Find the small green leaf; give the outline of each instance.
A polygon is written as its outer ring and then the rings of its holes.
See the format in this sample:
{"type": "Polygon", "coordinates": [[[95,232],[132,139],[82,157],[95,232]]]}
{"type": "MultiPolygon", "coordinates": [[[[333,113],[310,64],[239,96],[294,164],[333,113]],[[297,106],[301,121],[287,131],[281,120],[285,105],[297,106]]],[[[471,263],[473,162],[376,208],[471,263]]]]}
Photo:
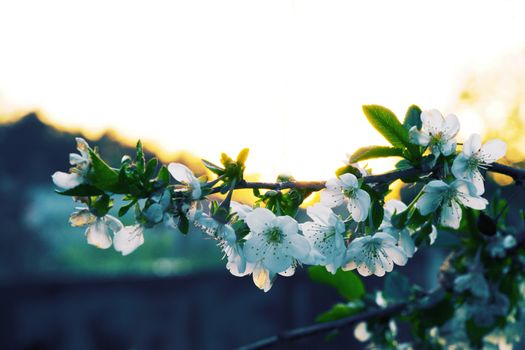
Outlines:
{"type": "Polygon", "coordinates": [[[236,160],[238,164],[244,164],[246,161],[249,153],[249,149],[248,148],[244,148],[246,149],[241,150],[238,155],[236,160]]]}
{"type": "Polygon", "coordinates": [[[117,184],[119,179],[118,172],[112,168],[106,163],[91,149],[89,149],[90,156],[91,160],[91,170],[89,174],[88,173],[88,178],[92,184],[100,189],[109,191],[113,192],[114,188],[117,184]]]}
{"type": "Polygon", "coordinates": [[[408,130],[414,126],[416,126],[418,130],[420,130],[422,126],[421,117],[420,118],[422,110],[417,106],[415,105],[411,105],[407,111],[405,117],[403,124],[404,127],[408,130]]]}
{"type": "Polygon", "coordinates": [[[180,215],[179,218],[178,224],[177,225],[182,234],[187,234],[189,231],[189,221],[184,215],[180,215]]]}
{"type": "Polygon", "coordinates": [[[135,205],[136,201],[135,199],[127,204],[121,207],[118,212],[118,216],[121,217],[125,215],[129,210],[130,209],[135,205]]]}
{"type": "Polygon", "coordinates": [[[168,170],[166,166],[162,166],[158,173],[157,177],[157,181],[161,182],[162,184],[162,185],[166,186],[169,184],[170,180],[170,175],[168,170]]]}
{"type": "Polygon", "coordinates": [[[232,159],[225,153],[221,153],[221,162],[225,167],[232,163],[234,163],[232,159]]]}
{"type": "Polygon", "coordinates": [[[377,230],[380,226],[383,220],[384,214],[384,209],[382,205],[377,201],[373,201],[373,202],[370,208],[371,212],[371,219],[372,229],[377,230]]]}
{"type": "Polygon", "coordinates": [[[206,160],[202,159],[203,164],[204,162],[205,167],[209,169],[211,171],[219,176],[224,174],[224,169],[206,160]]]}
{"type": "Polygon", "coordinates": [[[366,105],[362,107],[367,118],[373,127],[383,135],[394,147],[399,148],[407,147],[410,145],[408,132],[399,121],[393,112],[384,107],[376,105],[366,105]]]}
{"type": "Polygon", "coordinates": [[[101,190],[93,186],[86,184],[81,184],[71,189],[63,191],[58,191],[58,190],[55,192],[61,195],[70,196],[84,197],[95,196],[104,194],[105,193],[101,190]]]}
{"type": "Polygon", "coordinates": [[[385,146],[369,146],[367,147],[363,147],[354,152],[350,158],[349,162],[354,163],[365,160],[377,158],[388,157],[403,157],[403,151],[398,148],[389,147],[385,146]]]}
{"type": "Polygon", "coordinates": [[[99,196],[94,202],[91,207],[91,210],[96,216],[101,217],[105,216],[108,213],[112,206],[111,199],[107,194],[102,194],[104,195],[99,196]]]}
{"type": "Polygon", "coordinates": [[[143,174],[145,169],[145,159],[142,144],[140,140],[137,142],[136,149],[136,165],[137,171],[139,174],[143,174]]]}
{"type": "Polygon", "coordinates": [[[332,306],[332,308],[316,317],[316,322],[328,322],[349,317],[361,311],[364,307],[364,303],[358,299],[356,302],[350,302],[345,304],[343,303],[338,303],[332,306]]]}
{"type": "Polygon", "coordinates": [[[358,276],[351,271],[345,271],[338,269],[335,275],[330,273],[322,266],[312,266],[308,268],[308,273],[311,280],[318,283],[326,284],[335,288],[339,294],[348,300],[353,300],[361,298],[364,295],[365,291],[364,285],[358,276]]]}
{"type": "Polygon", "coordinates": [[[152,158],[147,162],[146,167],[144,174],[145,179],[150,179],[154,176],[158,163],[158,159],[156,158],[152,158]]]}

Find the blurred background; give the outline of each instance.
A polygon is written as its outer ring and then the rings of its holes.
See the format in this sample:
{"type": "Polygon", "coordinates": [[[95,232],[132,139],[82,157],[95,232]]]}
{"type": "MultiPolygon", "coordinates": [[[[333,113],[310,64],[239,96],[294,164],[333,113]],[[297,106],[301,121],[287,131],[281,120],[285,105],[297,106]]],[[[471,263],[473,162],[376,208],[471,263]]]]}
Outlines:
{"type": "MultiPolygon", "coordinates": [[[[292,278],[280,278],[269,293],[259,292],[250,279],[230,276],[217,246],[198,232],[183,236],[163,227],[146,232],[146,244],[126,258],[111,250],[99,250],[86,244],[83,230],[69,227],[67,220],[75,205],[71,199],[54,194],[51,173],[68,169],[68,154],[74,151],[74,136],[82,135],[112,164],[118,164],[123,154],[131,154],[136,139],[142,139],[147,150],[164,162],[181,161],[202,175],[201,157],[217,163],[221,150],[234,155],[244,146],[251,149],[247,172],[251,179],[271,181],[282,172],[301,180],[327,180],[351,152],[362,146],[386,143],[363,118],[360,105],[374,103],[386,106],[402,117],[410,104],[457,114],[461,124],[460,141],[476,131],[486,138],[500,137],[510,145],[504,164],[520,164],[525,154],[525,3],[518,1],[385,1],[363,2],[333,1],[210,1],[188,2],[92,1],[88,2],[4,0],[0,2],[0,318],[0,349],[229,349],[290,328],[310,324],[318,314],[340,299],[333,290],[311,283],[303,270],[292,278]]],[[[421,251],[402,271],[426,288],[431,288],[446,250],[421,251]]],[[[335,348],[352,343],[351,331],[327,345],[321,335],[286,347],[335,348]]],[[[393,162],[368,163],[376,174],[391,169],[393,162]]],[[[367,278],[369,291],[382,284],[381,279],[367,278]]],[[[514,196],[515,203],[524,203],[523,193],[514,196]]],[[[499,176],[495,180],[504,185],[509,180],[499,176]]]]}

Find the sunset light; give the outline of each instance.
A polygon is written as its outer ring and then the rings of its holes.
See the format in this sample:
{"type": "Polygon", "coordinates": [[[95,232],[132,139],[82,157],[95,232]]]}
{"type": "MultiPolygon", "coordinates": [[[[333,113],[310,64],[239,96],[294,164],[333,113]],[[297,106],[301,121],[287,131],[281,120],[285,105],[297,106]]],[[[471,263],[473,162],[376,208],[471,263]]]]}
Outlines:
{"type": "MultiPolygon", "coordinates": [[[[270,180],[280,173],[289,173],[300,179],[325,179],[360,145],[386,143],[363,119],[360,105],[375,103],[385,105],[401,116],[410,104],[458,113],[464,135],[484,128],[474,111],[452,111],[466,77],[489,68],[500,57],[520,50],[525,44],[523,25],[524,2],[518,1],[385,1],[363,2],[337,1],[213,1],[181,2],[89,1],[81,7],[70,1],[7,1],[0,3],[0,113],[4,118],[32,110],[41,111],[49,121],[61,128],[79,130],[95,136],[111,128],[130,144],[139,138],[165,155],[184,150],[215,162],[222,151],[234,154],[244,147],[252,149],[247,172],[260,174],[262,179],[270,180]]],[[[392,164],[384,163],[374,165],[374,170],[385,170],[392,164]]]]}

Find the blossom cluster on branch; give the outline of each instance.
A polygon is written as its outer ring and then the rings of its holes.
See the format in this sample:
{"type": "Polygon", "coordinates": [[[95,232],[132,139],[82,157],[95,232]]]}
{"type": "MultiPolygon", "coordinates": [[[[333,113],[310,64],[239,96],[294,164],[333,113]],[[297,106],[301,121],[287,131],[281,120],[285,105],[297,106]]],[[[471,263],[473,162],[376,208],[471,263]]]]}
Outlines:
{"type": "MultiPolygon", "coordinates": [[[[473,218],[489,217],[479,211],[487,209],[489,202],[484,196],[484,176],[487,170],[498,171],[491,165],[506,154],[506,144],[500,140],[491,140],[483,144],[479,135],[473,134],[463,144],[459,152],[456,138],[460,125],[455,114],[444,118],[438,110],[421,111],[416,105],[410,107],[402,124],[389,109],[374,105],[362,107],[369,121],[392,146],[372,146],[360,148],[351,156],[346,165],[336,171],[336,176],[324,182],[298,182],[290,176],[280,176],[275,183],[250,183],[243,179],[248,149],[242,150],[235,160],[222,153],[220,166],[203,159],[204,165],[213,173],[213,178],[197,177],[184,164],[175,163],[161,167],[155,158],[146,161],[140,140],[137,145],[135,159],[124,155],[119,168],[112,168],[81,138],[77,139],[78,154],[70,154],[71,170],[53,174],[53,180],[62,195],[72,196],[80,205],[69,219],[72,226],[86,226],[87,243],[105,249],[112,246],[125,256],[144,244],[144,230],[159,224],[165,224],[184,234],[193,226],[216,240],[227,260],[226,267],[235,276],[252,276],[254,285],[267,292],[278,276],[292,276],[299,265],[323,266],[329,274],[336,276],[344,271],[356,270],[361,276],[383,276],[397,265],[405,265],[421,246],[433,244],[440,228],[462,231],[471,230],[473,218]],[[399,200],[384,201],[392,182],[397,179],[420,187],[420,193],[407,205],[399,200]],[[359,166],[359,162],[381,157],[401,157],[394,172],[373,176],[370,171],[359,166]],[[118,210],[119,217],[134,209],[136,223],[126,227],[115,217],[110,214],[115,196],[120,196],[125,202],[118,210]],[[234,190],[251,187],[257,200],[254,207],[232,201],[234,190]],[[320,201],[305,209],[310,221],[298,222],[296,216],[300,206],[309,195],[320,190],[320,201]],[[218,192],[226,196],[221,200],[217,196],[218,192]]],[[[507,257],[506,251],[517,245],[512,235],[497,234],[488,253],[481,251],[481,242],[470,256],[478,267],[464,272],[460,266],[451,283],[451,292],[473,296],[467,302],[501,302],[506,297],[486,281],[481,261],[486,254],[507,257]]],[[[517,169],[514,180],[522,180],[525,176],[517,169]]],[[[501,315],[501,308],[495,307],[494,315],[501,315]]],[[[380,327],[384,341],[387,328],[380,327]]],[[[513,174],[507,169],[501,173],[513,174]]]]}

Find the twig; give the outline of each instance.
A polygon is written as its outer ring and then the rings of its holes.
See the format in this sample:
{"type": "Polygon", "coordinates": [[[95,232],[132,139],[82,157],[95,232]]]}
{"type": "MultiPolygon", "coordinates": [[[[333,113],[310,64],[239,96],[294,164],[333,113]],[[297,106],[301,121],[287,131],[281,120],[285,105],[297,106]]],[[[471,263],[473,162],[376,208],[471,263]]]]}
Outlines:
{"type": "MultiPolygon", "coordinates": [[[[296,189],[301,189],[315,191],[319,191],[325,188],[325,181],[310,181],[288,182],[253,182],[241,181],[234,189],[264,189],[273,190],[296,189]]],[[[406,168],[408,169],[397,170],[377,175],[370,175],[363,178],[365,183],[385,183],[387,184],[399,179],[431,173],[432,171],[415,168],[406,168]]],[[[522,184],[525,180],[525,169],[516,168],[498,163],[494,163],[486,170],[488,171],[506,175],[513,178],[517,184],[522,184]]],[[[213,193],[217,193],[220,189],[214,189],[213,193]]]]}

